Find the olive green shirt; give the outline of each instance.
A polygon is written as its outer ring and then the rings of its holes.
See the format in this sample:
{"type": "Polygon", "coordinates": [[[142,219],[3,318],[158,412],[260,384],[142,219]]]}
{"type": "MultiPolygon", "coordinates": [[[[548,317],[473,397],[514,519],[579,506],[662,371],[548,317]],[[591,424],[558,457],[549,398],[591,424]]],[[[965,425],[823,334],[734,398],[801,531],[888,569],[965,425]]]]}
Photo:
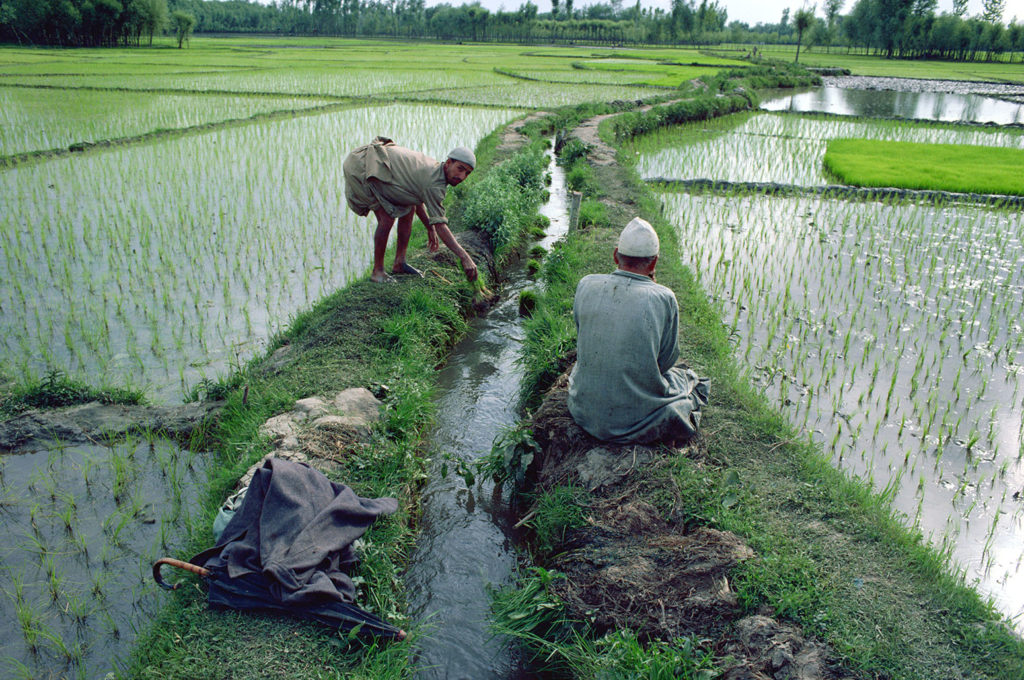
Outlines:
{"type": "Polygon", "coordinates": [[[430,224],[447,223],[443,202],[448,187],[442,164],[420,152],[398,146],[389,140],[378,138],[370,144],[357,148],[351,155],[361,159],[363,168],[348,173],[350,163],[346,162],[346,182],[362,182],[379,205],[391,216],[397,218],[406,214],[420,204],[424,205],[430,224]]]}

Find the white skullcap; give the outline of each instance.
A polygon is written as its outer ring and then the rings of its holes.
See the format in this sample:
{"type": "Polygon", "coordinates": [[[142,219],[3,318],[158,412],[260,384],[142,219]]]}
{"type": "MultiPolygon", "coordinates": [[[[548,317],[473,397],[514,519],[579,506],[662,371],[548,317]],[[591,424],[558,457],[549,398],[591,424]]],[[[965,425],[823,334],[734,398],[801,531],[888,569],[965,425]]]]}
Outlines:
{"type": "Polygon", "coordinates": [[[475,155],[471,149],[461,146],[453,149],[451,151],[448,155],[448,159],[462,162],[471,167],[471,169],[475,169],[476,161],[475,155]]]}
{"type": "Polygon", "coordinates": [[[659,240],[657,234],[649,223],[640,218],[633,218],[621,232],[618,243],[618,254],[635,257],[653,257],[659,254],[659,240]]]}

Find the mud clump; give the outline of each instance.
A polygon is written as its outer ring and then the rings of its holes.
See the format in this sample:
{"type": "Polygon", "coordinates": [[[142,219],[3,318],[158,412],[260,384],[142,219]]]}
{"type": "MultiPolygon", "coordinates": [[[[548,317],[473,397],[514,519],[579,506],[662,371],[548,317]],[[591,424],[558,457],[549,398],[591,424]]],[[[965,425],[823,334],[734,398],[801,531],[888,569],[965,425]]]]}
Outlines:
{"type": "MultiPolygon", "coordinates": [[[[598,634],[625,627],[634,631],[642,641],[670,640],[689,634],[712,640],[724,679],[789,679],[810,680],[847,678],[827,645],[804,638],[799,628],[760,614],[745,617],[729,579],[733,568],[756,554],[738,535],[704,526],[689,526],[673,508],[657,507],[643,497],[653,483],[651,476],[672,455],[663,447],[611,444],[594,439],[576,424],[567,408],[568,372],[557,379],[531,420],[534,438],[540,447],[530,481],[539,492],[567,483],[582,486],[591,491],[584,527],[571,530],[546,565],[566,576],[551,583],[552,592],[561,600],[570,619],[589,622],[598,634]]],[[[703,446],[699,438],[684,449],[690,455],[701,457],[703,446]]],[[[661,498],[679,493],[677,489],[667,489],[661,498]]]]}

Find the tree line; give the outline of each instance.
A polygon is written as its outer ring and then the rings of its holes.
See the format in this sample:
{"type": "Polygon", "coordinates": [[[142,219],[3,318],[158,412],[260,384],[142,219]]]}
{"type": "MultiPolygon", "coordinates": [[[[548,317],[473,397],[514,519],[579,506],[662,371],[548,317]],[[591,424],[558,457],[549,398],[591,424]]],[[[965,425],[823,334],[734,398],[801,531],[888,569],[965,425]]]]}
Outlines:
{"type": "Polygon", "coordinates": [[[175,8],[170,10],[166,0],[0,0],[0,41],[27,44],[67,46],[137,46],[145,41],[152,45],[154,35],[166,31],[178,36],[179,48],[196,24],[195,16],[175,8]]]}
{"type": "Polygon", "coordinates": [[[967,0],[954,0],[954,13],[936,14],[937,0],[853,0],[847,15],[840,14],[845,0],[825,0],[819,17],[811,10],[783,11],[779,22],[752,25],[739,21],[728,22],[727,11],[717,0],[673,0],[668,10],[611,0],[577,8],[572,0],[548,0],[544,13],[536,3],[526,1],[515,10],[491,12],[479,4],[425,6],[424,0],[278,0],[268,5],[240,0],[0,0],[0,40],[25,44],[82,45],[138,45],[164,30],[178,36],[179,46],[191,30],[206,33],[250,33],[545,43],[641,44],[681,44],[704,45],[727,43],[784,44],[865,50],[889,57],[967,60],[1000,58],[1005,53],[1019,53],[1024,60],[1024,32],[1016,20],[1007,25],[1001,21],[1005,0],[985,0],[982,15],[966,17],[967,0]]]}

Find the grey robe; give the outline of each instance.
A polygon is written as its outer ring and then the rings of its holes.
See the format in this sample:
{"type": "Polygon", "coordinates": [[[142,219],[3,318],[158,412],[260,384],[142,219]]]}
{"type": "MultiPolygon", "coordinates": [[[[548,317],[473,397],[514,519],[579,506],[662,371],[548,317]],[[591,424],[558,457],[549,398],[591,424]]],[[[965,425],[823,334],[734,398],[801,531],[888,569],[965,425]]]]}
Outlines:
{"type": "Polygon", "coordinates": [[[701,406],[707,403],[708,383],[687,368],[674,366],[678,357],[678,304],[672,291],[644,276],[619,270],[611,274],[587,275],[578,284],[574,304],[574,316],[577,328],[577,361],[570,375],[568,406],[575,421],[593,437],[616,443],[645,443],[695,434],[699,423],[701,406]]]}

